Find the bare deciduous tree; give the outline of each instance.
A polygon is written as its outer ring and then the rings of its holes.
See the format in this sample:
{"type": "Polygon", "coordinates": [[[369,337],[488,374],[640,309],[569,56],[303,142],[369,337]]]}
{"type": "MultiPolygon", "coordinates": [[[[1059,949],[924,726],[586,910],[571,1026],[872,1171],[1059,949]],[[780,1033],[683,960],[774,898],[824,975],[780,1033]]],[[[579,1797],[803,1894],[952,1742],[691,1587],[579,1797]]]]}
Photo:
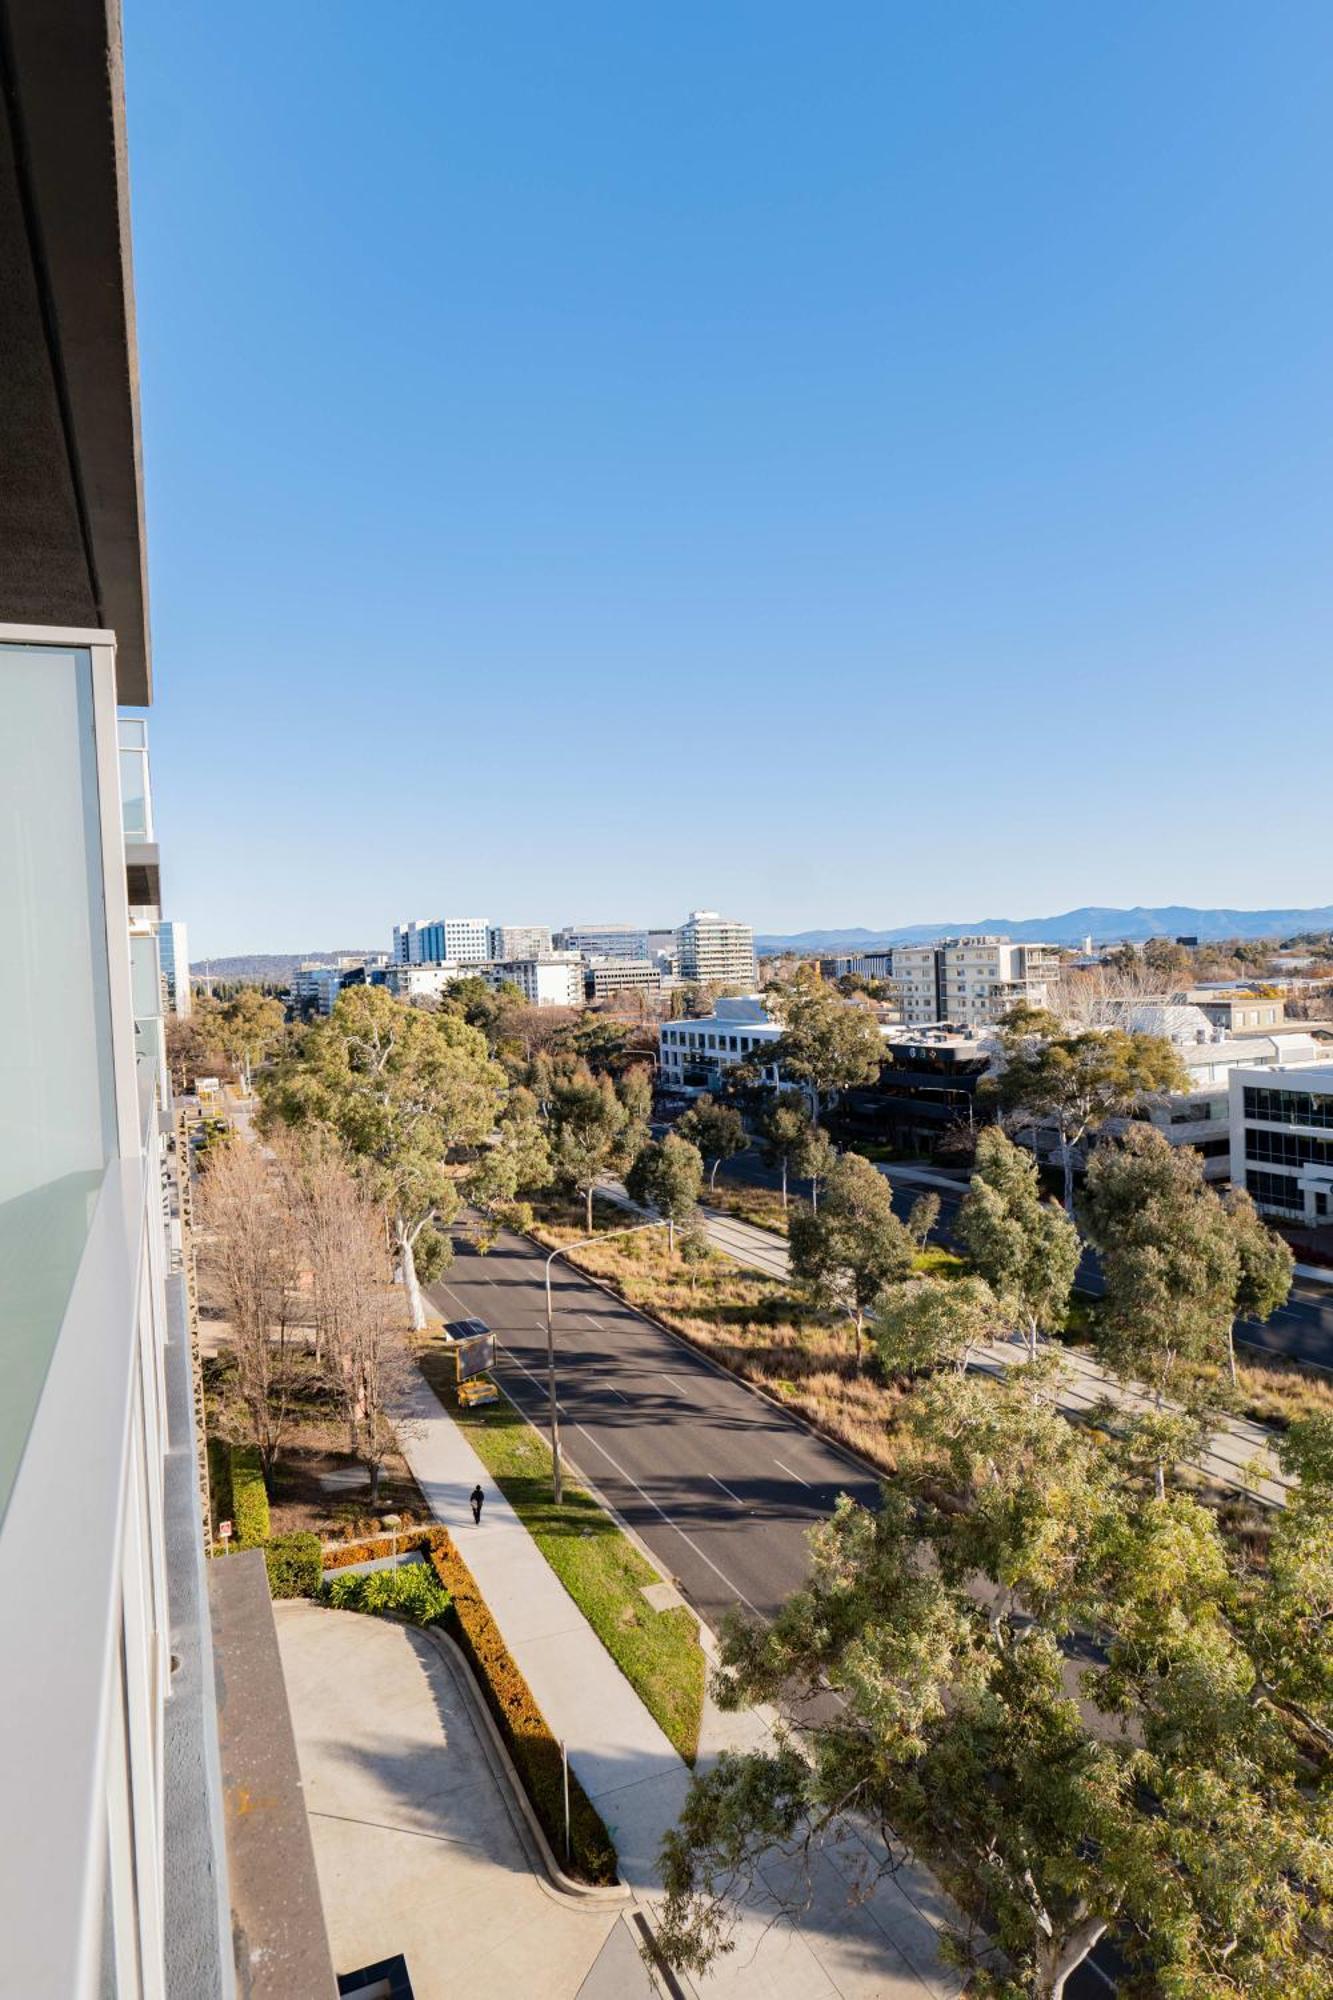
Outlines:
{"type": "Polygon", "coordinates": [[[292,1372],[289,1345],[298,1274],[296,1243],[277,1176],[258,1149],[246,1143],[223,1148],[199,1186],[198,1205],[204,1227],[211,1237],[210,1260],[219,1282],[231,1333],[237,1373],[237,1395],[266,1478],[270,1475],[288,1426],[291,1402],[292,1372]]]}

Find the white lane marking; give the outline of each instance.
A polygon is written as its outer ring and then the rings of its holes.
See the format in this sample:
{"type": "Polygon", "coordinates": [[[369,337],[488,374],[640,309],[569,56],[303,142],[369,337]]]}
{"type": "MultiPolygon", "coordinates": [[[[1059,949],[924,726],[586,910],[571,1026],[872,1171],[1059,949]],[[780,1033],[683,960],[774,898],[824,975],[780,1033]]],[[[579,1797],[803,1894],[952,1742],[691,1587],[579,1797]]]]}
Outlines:
{"type": "MultiPolygon", "coordinates": [[[[511,1350],[506,1350],[508,1356],[534,1384],[549,1409],[549,1392],[547,1386],[542,1383],[511,1350]]],[[[557,1412],[563,1417],[566,1413],[563,1405],[557,1396],[556,1403],[557,1412]]]]}
{"type": "Polygon", "coordinates": [[[811,1483],[797,1474],[782,1461],[776,1458],[775,1462],[788,1477],[795,1480],[804,1487],[811,1488],[811,1483]]]}
{"type": "Polygon", "coordinates": [[[580,1423],[573,1425],[586,1439],[660,1516],[667,1526],[677,1533],[751,1612],[764,1623],[771,1623],[692,1539],[612,1456],[580,1423]]]}
{"type": "Polygon", "coordinates": [[[738,1505],[744,1507],[745,1503],[723,1482],[714,1475],[709,1474],[709,1478],[738,1505]]]}
{"type": "Polygon", "coordinates": [[[611,1394],[619,1400],[626,1403],[628,1399],[617,1390],[607,1383],[602,1382],[594,1385],[594,1386],[611,1394]]]}
{"type": "Polygon", "coordinates": [[[585,1322],[599,1332],[604,1330],[599,1323],[589,1315],[586,1314],[582,1315],[585,1322]]]}
{"type": "Polygon", "coordinates": [[[663,1379],[667,1380],[679,1393],[688,1397],[693,1393],[689,1390],[675,1378],[670,1375],[660,1371],[663,1379]]]}

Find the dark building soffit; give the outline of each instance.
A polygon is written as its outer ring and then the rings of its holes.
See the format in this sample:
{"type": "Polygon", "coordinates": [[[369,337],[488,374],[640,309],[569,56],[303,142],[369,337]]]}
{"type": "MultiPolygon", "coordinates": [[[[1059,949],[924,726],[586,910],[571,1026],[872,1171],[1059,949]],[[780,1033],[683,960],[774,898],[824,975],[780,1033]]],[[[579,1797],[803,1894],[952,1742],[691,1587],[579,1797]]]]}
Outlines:
{"type": "Polygon", "coordinates": [[[91,619],[57,618],[41,599],[38,576],[32,601],[0,601],[0,616],[13,622],[90,622],[117,634],[119,701],[139,705],[151,699],[138,367],[133,288],[120,7],[116,0],[0,0],[0,67],[27,243],[60,423],[91,596],[91,619]]]}

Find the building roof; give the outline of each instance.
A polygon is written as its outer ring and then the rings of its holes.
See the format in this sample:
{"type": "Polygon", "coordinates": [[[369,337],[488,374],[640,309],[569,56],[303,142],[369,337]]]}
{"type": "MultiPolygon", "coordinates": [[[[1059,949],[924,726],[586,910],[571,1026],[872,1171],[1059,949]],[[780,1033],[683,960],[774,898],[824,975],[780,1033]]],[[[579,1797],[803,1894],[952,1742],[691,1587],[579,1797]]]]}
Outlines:
{"type": "Polygon", "coordinates": [[[0,399],[0,544],[5,550],[0,622],[116,632],[119,701],[143,705],[151,696],[137,351],[133,302],[120,14],[116,0],[5,0],[0,12],[0,359],[7,391],[0,399]]]}

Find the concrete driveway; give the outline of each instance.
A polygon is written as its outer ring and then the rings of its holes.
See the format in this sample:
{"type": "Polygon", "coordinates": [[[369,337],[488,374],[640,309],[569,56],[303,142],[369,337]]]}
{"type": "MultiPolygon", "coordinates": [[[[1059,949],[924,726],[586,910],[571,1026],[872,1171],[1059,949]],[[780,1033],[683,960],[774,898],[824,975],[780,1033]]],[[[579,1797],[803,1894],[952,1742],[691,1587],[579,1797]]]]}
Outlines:
{"type": "Polygon", "coordinates": [[[574,1907],[534,1874],[455,1669],[420,1633],[393,1623],[295,1600],[273,1605],[334,1965],[340,1974],[399,1953],[405,1954],[416,2000],[516,2000],[574,2000],[587,1981],[587,1999],[605,1990],[632,2000],[653,1990],[617,1910],[574,1907]]]}

